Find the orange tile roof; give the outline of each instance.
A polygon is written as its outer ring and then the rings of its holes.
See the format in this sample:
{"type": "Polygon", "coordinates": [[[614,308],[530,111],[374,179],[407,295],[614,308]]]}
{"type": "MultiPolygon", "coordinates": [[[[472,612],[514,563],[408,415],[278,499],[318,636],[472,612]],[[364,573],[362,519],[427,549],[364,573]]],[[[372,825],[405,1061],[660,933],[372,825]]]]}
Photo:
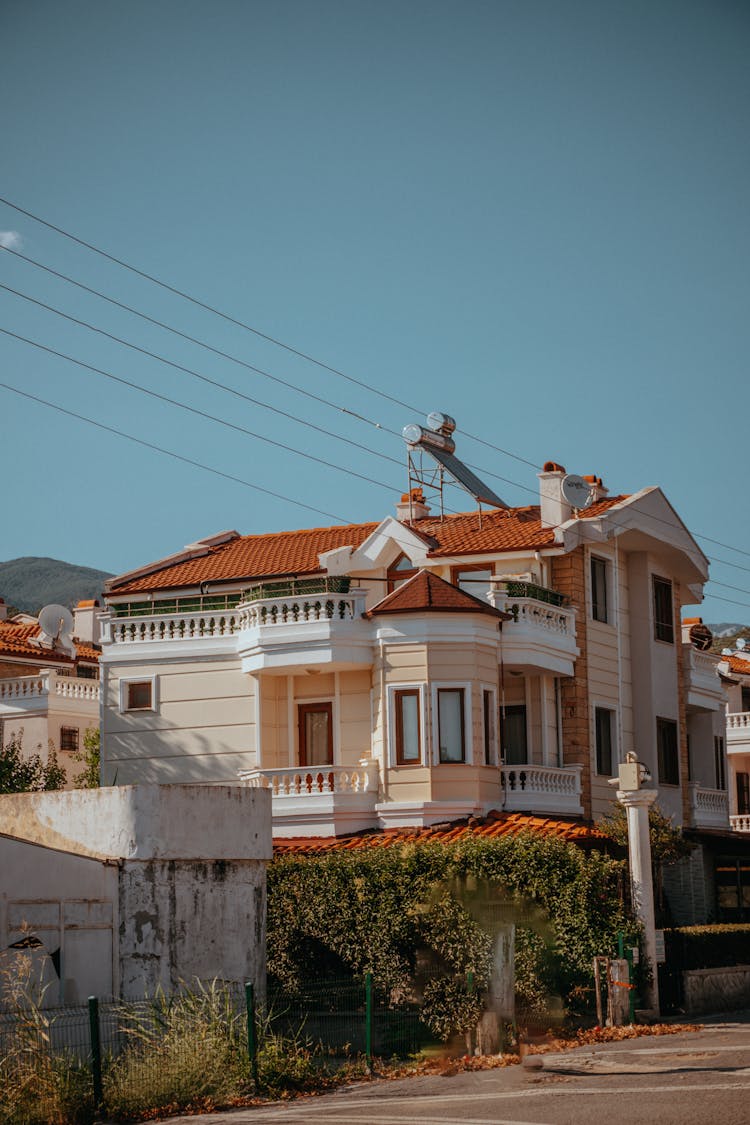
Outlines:
{"type": "Polygon", "coordinates": [[[480,613],[503,619],[509,619],[511,615],[498,611],[486,602],[472,596],[429,571],[420,570],[371,609],[365,616],[369,617],[397,613],[420,612],[480,613]]]}
{"type": "MultiPolygon", "coordinates": [[[[359,547],[380,524],[371,522],[359,524],[236,537],[211,547],[196,557],[171,562],[155,563],[152,572],[131,578],[125,575],[108,583],[111,594],[133,593],[198,586],[203,582],[234,582],[279,576],[321,573],[318,555],[341,546],[359,547]]],[[[477,511],[445,516],[443,520],[431,515],[415,522],[412,529],[426,540],[430,546],[429,557],[502,553],[508,551],[539,549],[554,545],[554,529],[541,527],[539,505],[512,509],[484,511],[480,518],[477,511]]],[[[626,497],[616,496],[595,502],[580,518],[595,518],[626,497]]]]}
{"type": "MultiPolygon", "coordinates": [[[[53,663],[62,663],[69,664],[75,661],[64,653],[40,647],[31,643],[31,638],[38,636],[40,629],[38,623],[19,623],[4,621],[0,623],[0,656],[31,658],[38,661],[41,665],[53,663]]],[[[78,660],[99,661],[100,648],[81,642],[75,642],[78,660]]]]}
{"type": "Polygon", "coordinates": [[[489,814],[484,821],[464,821],[445,827],[410,829],[394,829],[357,835],[328,838],[311,837],[274,840],[274,852],[279,855],[323,855],[335,851],[350,852],[368,848],[431,842],[453,843],[470,838],[490,839],[518,835],[523,832],[530,832],[579,844],[591,844],[609,839],[595,827],[582,823],[517,813],[504,813],[497,811],[489,814]]]}
{"type": "Polygon", "coordinates": [[[731,671],[739,674],[750,675],[750,659],[741,656],[736,653],[730,656],[722,657],[722,661],[726,661],[731,671]]]}

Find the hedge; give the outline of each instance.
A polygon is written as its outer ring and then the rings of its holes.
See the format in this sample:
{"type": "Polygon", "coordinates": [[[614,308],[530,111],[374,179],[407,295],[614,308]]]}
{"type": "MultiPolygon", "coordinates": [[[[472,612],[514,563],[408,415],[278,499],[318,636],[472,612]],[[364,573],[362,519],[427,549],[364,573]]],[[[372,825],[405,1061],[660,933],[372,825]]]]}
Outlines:
{"type": "Polygon", "coordinates": [[[670,956],[677,956],[683,969],[698,969],[720,967],[729,967],[741,964],[750,964],[750,924],[716,924],[712,925],[681,927],[667,931],[670,956]]]}

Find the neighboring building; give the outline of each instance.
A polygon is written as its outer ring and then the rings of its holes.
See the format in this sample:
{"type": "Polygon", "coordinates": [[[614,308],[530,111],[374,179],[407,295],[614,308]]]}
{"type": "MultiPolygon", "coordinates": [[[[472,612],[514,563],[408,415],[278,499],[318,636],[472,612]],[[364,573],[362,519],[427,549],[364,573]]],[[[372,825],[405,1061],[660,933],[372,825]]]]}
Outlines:
{"type": "MultiPolygon", "coordinates": [[[[725,681],[727,694],[726,719],[726,740],[729,769],[730,819],[733,828],[739,832],[750,833],[750,654],[743,649],[721,654],[719,668],[725,681]]],[[[750,907],[750,892],[747,900],[750,907]]]]}
{"type": "Polygon", "coordinates": [[[99,662],[98,627],[99,603],[93,600],[80,602],[74,612],[73,637],[46,637],[42,632],[38,619],[26,614],[18,614],[8,620],[6,604],[0,598],[0,745],[5,745],[16,736],[22,735],[23,750],[28,755],[36,753],[46,762],[51,747],[55,752],[71,783],[76,771],[81,769],[73,755],[83,749],[83,735],[88,728],[99,726],[99,662]]]}
{"type": "Polygon", "coordinates": [[[271,788],[276,837],[329,836],[381,828],[416,828],[498,811],[594,821],[611,808],[613,775],[626,752],[635,750],[651,771],[663,810],[685,826],[728,831],[726,792],[718,775],[715,738],[725,696],[712,659],[680,632],[680,607],[700,601],[709,570],[706,558],[659,488],[610,497],[598,478],[587,478],[595,496],[591,508],[575,512],[562,496],[563,468],[550,462],[540,474],[539,505],[436,516],[415,489],[397,507],[397,515],[375,523],[246,536],[231,531],[197,542],[184,551],[109,581],[102,625],[102,771],[104,784],[144,781],[238,782],[271,788]]]}

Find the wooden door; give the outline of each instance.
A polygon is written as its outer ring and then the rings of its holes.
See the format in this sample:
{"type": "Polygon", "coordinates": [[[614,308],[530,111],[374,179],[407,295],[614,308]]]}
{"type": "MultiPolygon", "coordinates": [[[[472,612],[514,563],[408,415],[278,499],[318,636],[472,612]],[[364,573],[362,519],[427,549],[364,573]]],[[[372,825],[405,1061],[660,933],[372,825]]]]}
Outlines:
{"type": "Polygon", "coordinates": [[[299,751],[300,766],[311,767],[333,764],[332,703],[298,704],[299,751]]]}

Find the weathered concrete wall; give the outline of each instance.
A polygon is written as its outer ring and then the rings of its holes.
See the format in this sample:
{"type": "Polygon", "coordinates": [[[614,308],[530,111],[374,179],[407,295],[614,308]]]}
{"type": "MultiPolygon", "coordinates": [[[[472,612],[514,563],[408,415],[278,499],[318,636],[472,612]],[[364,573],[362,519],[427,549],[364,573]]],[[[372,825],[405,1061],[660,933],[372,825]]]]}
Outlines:
{"type": "Polygon", "coordinates": [[[685,1012],[691,1014],[738,1010],[748,1007],[750,1003],[750,964],[732,967],[685,971],[683,975],[685,1012]]]}
{"type": "Polygon", "coordinates": [[[250,978],[261,990],[265,974],[265,866],[271,855],[271,792],[235,786],[134,786],[98,790],[0,796],[0,859],[9,858],[1,867],[0,904],[4,906],[6,932],[14,933],[23,912],[23,872],[29,887],[26,919],[31,927],[50,929],[47,917],[60,919],[58,933],[38,934],[48,954],[70,945],[64,918],[71,917],[71,930],[96,904],[95,917],[109,926],[110,941],[89,942],[91,959],[72,974],[64,974],[60,1000],[80,999],[84,988],[135,999],[151,993],[159,986],[168,991],[184,981],[219,978],[239,982],[250,978]],[[81,877],[78,893],[73,884],[81,877]]]}

